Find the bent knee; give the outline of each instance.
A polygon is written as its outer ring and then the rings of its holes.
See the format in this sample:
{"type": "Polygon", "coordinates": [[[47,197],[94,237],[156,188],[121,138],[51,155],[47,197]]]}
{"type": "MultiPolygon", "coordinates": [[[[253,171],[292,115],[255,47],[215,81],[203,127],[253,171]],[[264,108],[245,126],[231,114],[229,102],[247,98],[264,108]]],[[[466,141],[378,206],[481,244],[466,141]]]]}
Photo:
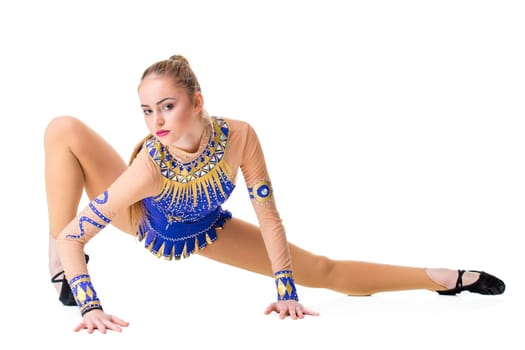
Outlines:
{"type": "Polygon", "coordinates": [[[316,259],[314,268],[318,270],[319,272],[320,273],[326,275],[330,273],[334,267],[334,261],[325,256],[318,255],[320,256],[316,256],[316,259]]]}
{"type": "Polygon", "coordinates": [[[294,266],[294,273],[296,281],[299,284],[311,287],[325,287],[326,283],[326,279],[329,278],[334,268],[334,261],[324,256],[316,255],[311,257],[310,261],[304,266],[294,266]]]}
{"type": "Polygon", "coordinates": [[[59,116],[52,119],[48,124],[45,130],[44,137],[44,141],[46,144],[53,141],[65,139],[66,137],[70,137],[73,135],[77,135],[85,126],[80,120],[72,116],[59,116]]]}

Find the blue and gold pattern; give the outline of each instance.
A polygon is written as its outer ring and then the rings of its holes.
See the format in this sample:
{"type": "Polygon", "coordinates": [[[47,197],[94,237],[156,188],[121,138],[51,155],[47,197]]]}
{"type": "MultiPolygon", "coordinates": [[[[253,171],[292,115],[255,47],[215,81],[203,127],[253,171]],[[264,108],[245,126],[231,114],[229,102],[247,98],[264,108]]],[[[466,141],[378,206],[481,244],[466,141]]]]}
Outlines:
{"type": "Polygon", "coordinates": [[[150,214],[145,217],[139,229],[139,241],[144,240],[145,247],[153,254],[158,257],[162,257],[167,260],[175,259],[186,258],[213,243],[217,238],[216,230],[223,228],[226,221],[232,217],[232,213],[219,207],[216,210],[206,217],[195,223],[190,223],[170,222],[166,228],[162,227],[165,222],[163,214],[152,215],[150,214]]]}
{"type": "Polygon", "coordinates": [[[156,138],[152,137],[145,142],[150,156],[159,167],[164,179],[164,184],[162,192],[159,197],[171,196],[172,203],[193,200],[193,206],[197,206],[199,199],[205,197],[209,206],[213,205],[211,196],[215,194],[219,191],[222,196],[226,196],[227,189],[223,188],[223,183],[231,181],[231,170],[227,163],[223,161],[224,154],[227,144],[229,131],[227,123],[224,120],[217,117],[212,117],[212,124],[213,129],[206,149],[194,160],[187,163],[183,163],[174,158],[156,138]],[[209,193],[211,189],[214,193],[209,193]]]}
{"type": "Polygon", "coordinates": [[[295,284],[294,282],[293,275],[291,270],[281,270],[274,274],[277,291],[277,301],[286,300],[294,300],[299,301],[298,297],[295,284]]]}
{"type": "Polygon", "coordinates": [[[266,180],[262,179],[257,181],[254,185],[248,188],[250,199],[254,199],[258,202],[262,202],[263,203],[271,201],[273,196],[273,192],[270,180],[266,180]]]}
{"type": "MultiPolygon", "coordinates": [[[[98,232],[104,228],[105,228],[106,224],[101,224],[95,221],[87,216],[81,216],[79,220],[79,229],[80,235],[68,234],[66,237],[68,238],[79,239],[83,237],[85,233],[84,222],[86,222],[96,227],[96,232],[98,232]]],[[[95,207],[94,203],[103,204],[107,203],[108,199],[108,191],[106,191],[102,194],[103,198],[102,199],[96,198],[91,202],[89,203],[88,207],[101,219],[107,224],[108,224],[112,221],[103,214],[95,207]]]]}
{"type": "Polygon", "coordinates": [[[101,304],[94,289],[88,274],[82,274],[72,278],[69,282],[72,293],[80,309],[81,315],[83,315],[89,311],[95,309],[102,309],[101,304]]]}
{"type": "Polygon", "coordinates": [[[138,237],[140,241],[145,240],[145,247],[158,257],[163,257],[167,259],[186,257],[212,243],[216,238],[216,229],[222,228],[226,220],[231,218],[231,212],[221,209],[221,204],[230,196],[235,187],[232,177],[231,169],[224,159],[225,151],[228,143],[229,131],[228,125],[224,119],[217,117],[212,117],[210,138],[206,147],[198,157],[192,161],[185,163],[181,162],[172,156],[161,142],[154,137],[149,138],[144,144],[150,157],[159,168],[163,178],[163,184],[161,192],[158,196],[143,199],[145,215],[139,228],[138,237]]]}

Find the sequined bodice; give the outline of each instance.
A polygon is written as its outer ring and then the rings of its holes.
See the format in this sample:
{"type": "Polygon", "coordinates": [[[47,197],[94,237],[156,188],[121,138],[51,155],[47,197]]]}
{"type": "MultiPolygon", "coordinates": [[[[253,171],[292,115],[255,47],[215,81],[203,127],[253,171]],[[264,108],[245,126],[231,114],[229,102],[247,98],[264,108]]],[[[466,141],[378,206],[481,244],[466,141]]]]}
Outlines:
{"type": "Polygon", "coordinates": [[[229,132],[228,125],[223,119],[216,117],[211,117],[211,129],[208,142],[203,151],[193,160],[189,162],[181,162],[170,154],[164,145],[153,136],[144,143],[151,158],[159,167],[163,178],[163,188],[160,196],[143,199],[148,215],[164,217],[167,227],[172,222],[192,223],[197,222],[211,213],[227,200],[235,187],[232,177],[230,168],[224,159],[224,153],[227,147],[229,132]]]}

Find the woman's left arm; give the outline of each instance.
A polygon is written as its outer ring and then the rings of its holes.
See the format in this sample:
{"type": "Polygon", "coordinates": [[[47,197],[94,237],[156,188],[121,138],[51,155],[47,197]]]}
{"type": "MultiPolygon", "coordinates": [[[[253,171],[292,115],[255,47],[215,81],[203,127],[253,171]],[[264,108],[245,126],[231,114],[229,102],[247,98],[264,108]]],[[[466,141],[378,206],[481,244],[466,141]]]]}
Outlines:
{"type": "Polygon", "coordinates": [[[267,314],[276,311],[282,319],[289,315],[292,319],[302,318],[306,315],[318,315],[318,313],[305,308],[300,304],[294,280],[291,256],[284,226],[276,205],[273,191],[262,148],[256,132],[251,125],[247,124],[247,133],[241,165],[241,169],[245,180],[253,207],[257,217],[264,242],[273,269],[277,293],[277,301],[269,305],[265,312],[267,314]]]}

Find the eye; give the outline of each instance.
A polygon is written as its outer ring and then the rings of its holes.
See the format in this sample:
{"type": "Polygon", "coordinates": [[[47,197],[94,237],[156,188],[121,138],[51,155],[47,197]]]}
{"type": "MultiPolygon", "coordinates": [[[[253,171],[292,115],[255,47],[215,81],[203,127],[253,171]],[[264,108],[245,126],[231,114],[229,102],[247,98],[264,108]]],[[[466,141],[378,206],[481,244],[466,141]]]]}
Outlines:
{"type": "Polygon", "coordinates": [[[152,111],[151,109],[143,109],[143,112],[145,116],[147,116],[151,115],[152,111]]]}
{"type": "Polygon", "coordinates": [[[170,103],[171,104],[167,104],[162,108],[165,110],[170,110],[174,108],[174,105],[170,103]]]}

